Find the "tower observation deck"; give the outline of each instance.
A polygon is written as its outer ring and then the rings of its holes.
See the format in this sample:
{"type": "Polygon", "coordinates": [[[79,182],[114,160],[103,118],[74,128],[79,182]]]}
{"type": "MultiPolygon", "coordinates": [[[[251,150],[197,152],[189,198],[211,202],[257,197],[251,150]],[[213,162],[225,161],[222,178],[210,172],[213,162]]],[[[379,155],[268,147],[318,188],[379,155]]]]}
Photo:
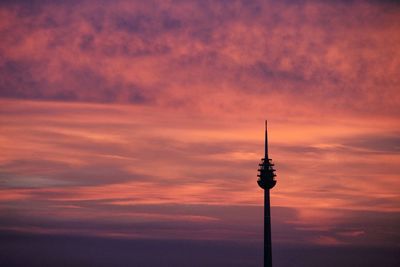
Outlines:
{"type": "Polygon", "coordinates": [[[265,154],[260,163],[258,171],[259,173],[257,176],[259,177],[257,181],[258,185],[264,190],[264,267],[272,267],[272,255],[271,232],[270,204],[270,191],[276,184],[275,176],[276,177],[274,165],[268,155],[268,142],[267,121],[265,121],[265,154]]]}

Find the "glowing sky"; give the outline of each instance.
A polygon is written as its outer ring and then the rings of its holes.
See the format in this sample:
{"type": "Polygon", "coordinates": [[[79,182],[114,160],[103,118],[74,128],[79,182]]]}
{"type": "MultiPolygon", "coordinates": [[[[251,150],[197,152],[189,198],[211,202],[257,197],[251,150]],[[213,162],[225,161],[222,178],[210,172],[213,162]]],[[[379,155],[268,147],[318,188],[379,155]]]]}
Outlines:
{"type": "MultiPolygon", "coordinates": [[[[400,93],[400,6],[393,1],[159,1],[3,1],[0,5],[0,230],[3,234],[17,233],[126,239],[255,242],[262,251],[262,192],[256,183],[257,165],[263,154],[263,121],[269,120],[270,153],[276,165],[278,185],[271,191],[274,253],[278,254],[276,266],[291,266],[279,262],[279,248],[310,246],[317,248],[400,248],[400,93]]],[[[400,261],[383,254],[370,266],[389,266],[400,261]]],[[[263,258],[259,257],[236,266],[257,266],[263,258]]],[[[216,260],[217,266],[235,266],[216,260]]]]}

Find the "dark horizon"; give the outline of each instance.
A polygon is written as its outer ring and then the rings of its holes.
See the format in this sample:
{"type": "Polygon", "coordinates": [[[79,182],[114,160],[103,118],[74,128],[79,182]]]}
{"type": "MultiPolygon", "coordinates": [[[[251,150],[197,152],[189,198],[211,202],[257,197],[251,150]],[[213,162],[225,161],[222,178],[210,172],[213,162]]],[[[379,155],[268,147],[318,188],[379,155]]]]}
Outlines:
{"type": "MultiPolygon", "coordinates": [[[[124,239],[100,237],[93,237],[78,235],[58,235],[19,233],[7,231],[8,232],[0,232],[0,265],[10,267],[42,267],[49,266],[72,267],[109,267],[130,266],[153,267],[157,266],[196,267],[255,267],[262,266],[262,242],[216,240],[199,240],[167,239],[161,240],[153,239],[124,239]]],[[[273,266],[282,267],[293,267],[294,261],[297,267],[352,267],[356,266],[373,267],[393,267],[399,265],[398,248],[393,247],[341,246],[320,246],[300,244],[296,245],[287,245],[275,244],[273,248],[273,266]]]]}

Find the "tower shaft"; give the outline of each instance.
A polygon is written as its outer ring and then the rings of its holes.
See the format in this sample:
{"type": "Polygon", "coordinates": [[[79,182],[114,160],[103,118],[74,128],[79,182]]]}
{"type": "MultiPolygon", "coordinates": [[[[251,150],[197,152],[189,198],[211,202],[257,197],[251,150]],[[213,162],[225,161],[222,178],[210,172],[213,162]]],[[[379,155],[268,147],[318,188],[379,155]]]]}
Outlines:
{"type": "Polygon", "coordinates": [[[270,206],[270,190],[266,188],[265,190],[264,188],[264,267],[272,267],[272,251],[271,232],[271,227],[270,206]]]}

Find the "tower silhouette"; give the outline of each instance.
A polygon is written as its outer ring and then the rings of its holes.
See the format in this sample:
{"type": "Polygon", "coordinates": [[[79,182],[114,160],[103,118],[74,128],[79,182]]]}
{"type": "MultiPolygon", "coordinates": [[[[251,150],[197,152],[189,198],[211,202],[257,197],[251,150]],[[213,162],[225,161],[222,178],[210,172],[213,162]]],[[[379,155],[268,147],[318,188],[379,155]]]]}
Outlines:
{"type": "Polygon", "coordinates": [[[276,177],[275,170],[273,167],[274,165],[268,155],[268,142],[267,121],[265,121],[265,156],[261,160],[258,171],[259,171],[257,183],[264,191],[264,267],[272,267],[272,255],[271,232],[270,204],[270,190],[275,186],[276,182],[275,177],[276,177]]]}

